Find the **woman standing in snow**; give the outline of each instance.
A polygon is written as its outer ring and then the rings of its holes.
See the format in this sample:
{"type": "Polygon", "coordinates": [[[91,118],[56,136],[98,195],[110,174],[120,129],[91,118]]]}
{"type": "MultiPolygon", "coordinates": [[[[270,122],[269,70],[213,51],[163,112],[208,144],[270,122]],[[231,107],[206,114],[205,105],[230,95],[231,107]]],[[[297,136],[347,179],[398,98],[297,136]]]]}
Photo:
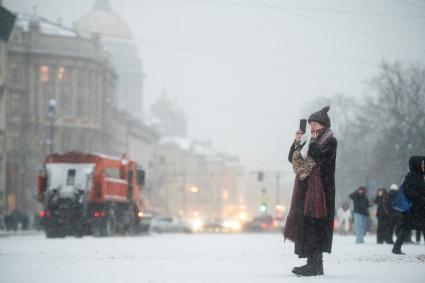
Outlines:
{"type": "Polygon", "coordinates": [[[402,186],[405,194],[412,204],[410,212],[403,213],[403,216],[401,226],[401,230],[393,247],[392,252],[396,254],[405,254],[401,251],[401,247],[406,236],[410,233],[411,229],[425,229],[425,156],[412,156],[409,161],[409,172],[406,176],[402,186]]]}
{"type": "Polygon", "coordinates": [[[296,133],[295,139],[289,153],[289,160],[292,164],[296,175],[291,204],[284,231],[284,238],[293,241],[295,245],[295,253],[301,258],[307,258],[307,264],[300,267],[293,267],[292,273],[301,276],[309,276],[324,275],[322,252],[331,252],[335,211],[335,166],[337,142],[330,127],[330,119],[327,113],[331,107],[327,106],[311,115],[308,120],[311,130],[311,141],[301,143],[301,139],[304,133],[299,129],[296,133]]]}
{"type": "Polygon", "coordinates": [[[388,243],[392,242],[388,236],[389,235],[388,231],[389,227],[389,217],[390,219],[389,213],[390,213],[388,209],[388,194],[386,189],[384,188],[379,188],[377,194],[375,198],[374,202],[377,206],[377,215],[376,213],[377,219],[377,243],[380,244],[384,243],[384,241],[388,243]]]}

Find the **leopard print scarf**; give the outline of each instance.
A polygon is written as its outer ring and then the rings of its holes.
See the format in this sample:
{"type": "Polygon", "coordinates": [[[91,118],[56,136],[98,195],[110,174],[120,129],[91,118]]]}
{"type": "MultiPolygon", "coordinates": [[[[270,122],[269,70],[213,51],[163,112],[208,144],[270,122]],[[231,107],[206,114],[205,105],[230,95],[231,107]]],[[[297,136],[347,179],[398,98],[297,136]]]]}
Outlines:
{"type": "Polygon", "coordinates": [[[314,160],[310,157],[308,155],[306,159],[303,158],[300,150],[296,150],[293,154],[292,158],[292,162],[294,173],[298,176],[300,180],[303,180],[307,178],[311,173],[316,164],[314,160]]]}

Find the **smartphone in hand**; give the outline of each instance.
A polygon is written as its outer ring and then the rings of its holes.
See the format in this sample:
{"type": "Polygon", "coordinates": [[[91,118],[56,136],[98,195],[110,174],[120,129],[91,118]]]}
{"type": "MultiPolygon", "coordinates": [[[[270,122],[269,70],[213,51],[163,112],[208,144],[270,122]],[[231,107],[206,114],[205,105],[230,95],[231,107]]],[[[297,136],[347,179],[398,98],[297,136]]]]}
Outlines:
{"type": "Polygon", "coordinates": [[[300,119],[299,129],[304,133],[306,132],[306,129],[307,119],[300,119]]]}

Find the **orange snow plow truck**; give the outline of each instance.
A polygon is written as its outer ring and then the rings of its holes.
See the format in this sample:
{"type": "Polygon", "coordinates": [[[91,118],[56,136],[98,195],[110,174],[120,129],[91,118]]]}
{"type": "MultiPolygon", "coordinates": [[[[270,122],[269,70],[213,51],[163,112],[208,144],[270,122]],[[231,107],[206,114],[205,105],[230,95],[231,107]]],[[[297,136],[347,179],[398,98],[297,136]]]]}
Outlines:
{"type": "Polygon", "coordinates": [[[90,154],[79,152],[68,152],[63,154],[54,154],[47,156],[45,163],[45,169],[39,174],[37,182],[37,198],[43,205],[43,209],[40,213],[41,223],[48,238],[61,237],[72,235],[79,237],[85,235],[108,236],[118,233],[128,233],[137,232],[140,221],[143,215],[142,210],[141,192],[145,179],[145,171],[133,161],[128,159],[124,155],[121,159],[98,154],[90,154]]]}

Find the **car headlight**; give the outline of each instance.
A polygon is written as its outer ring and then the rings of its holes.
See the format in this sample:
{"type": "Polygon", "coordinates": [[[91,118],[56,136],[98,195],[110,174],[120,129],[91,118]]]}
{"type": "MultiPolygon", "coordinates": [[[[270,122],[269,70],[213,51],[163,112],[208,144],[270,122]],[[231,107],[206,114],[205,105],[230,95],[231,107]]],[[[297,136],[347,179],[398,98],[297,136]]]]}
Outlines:
{"type": "Polygon", "coordinates": [[[239,221],[235,220],[226,220],[224,221],[223,222],[223,227],[230,230],[237,231],[241,230],[241,223],[239,221]]]}
{"type": "Polygon", "coordinates": [[[203,221],[200,219],[196,218],[191,221],[191,227],[193,231],[198,231],[202,229],[203,225],[203,221]]]}

